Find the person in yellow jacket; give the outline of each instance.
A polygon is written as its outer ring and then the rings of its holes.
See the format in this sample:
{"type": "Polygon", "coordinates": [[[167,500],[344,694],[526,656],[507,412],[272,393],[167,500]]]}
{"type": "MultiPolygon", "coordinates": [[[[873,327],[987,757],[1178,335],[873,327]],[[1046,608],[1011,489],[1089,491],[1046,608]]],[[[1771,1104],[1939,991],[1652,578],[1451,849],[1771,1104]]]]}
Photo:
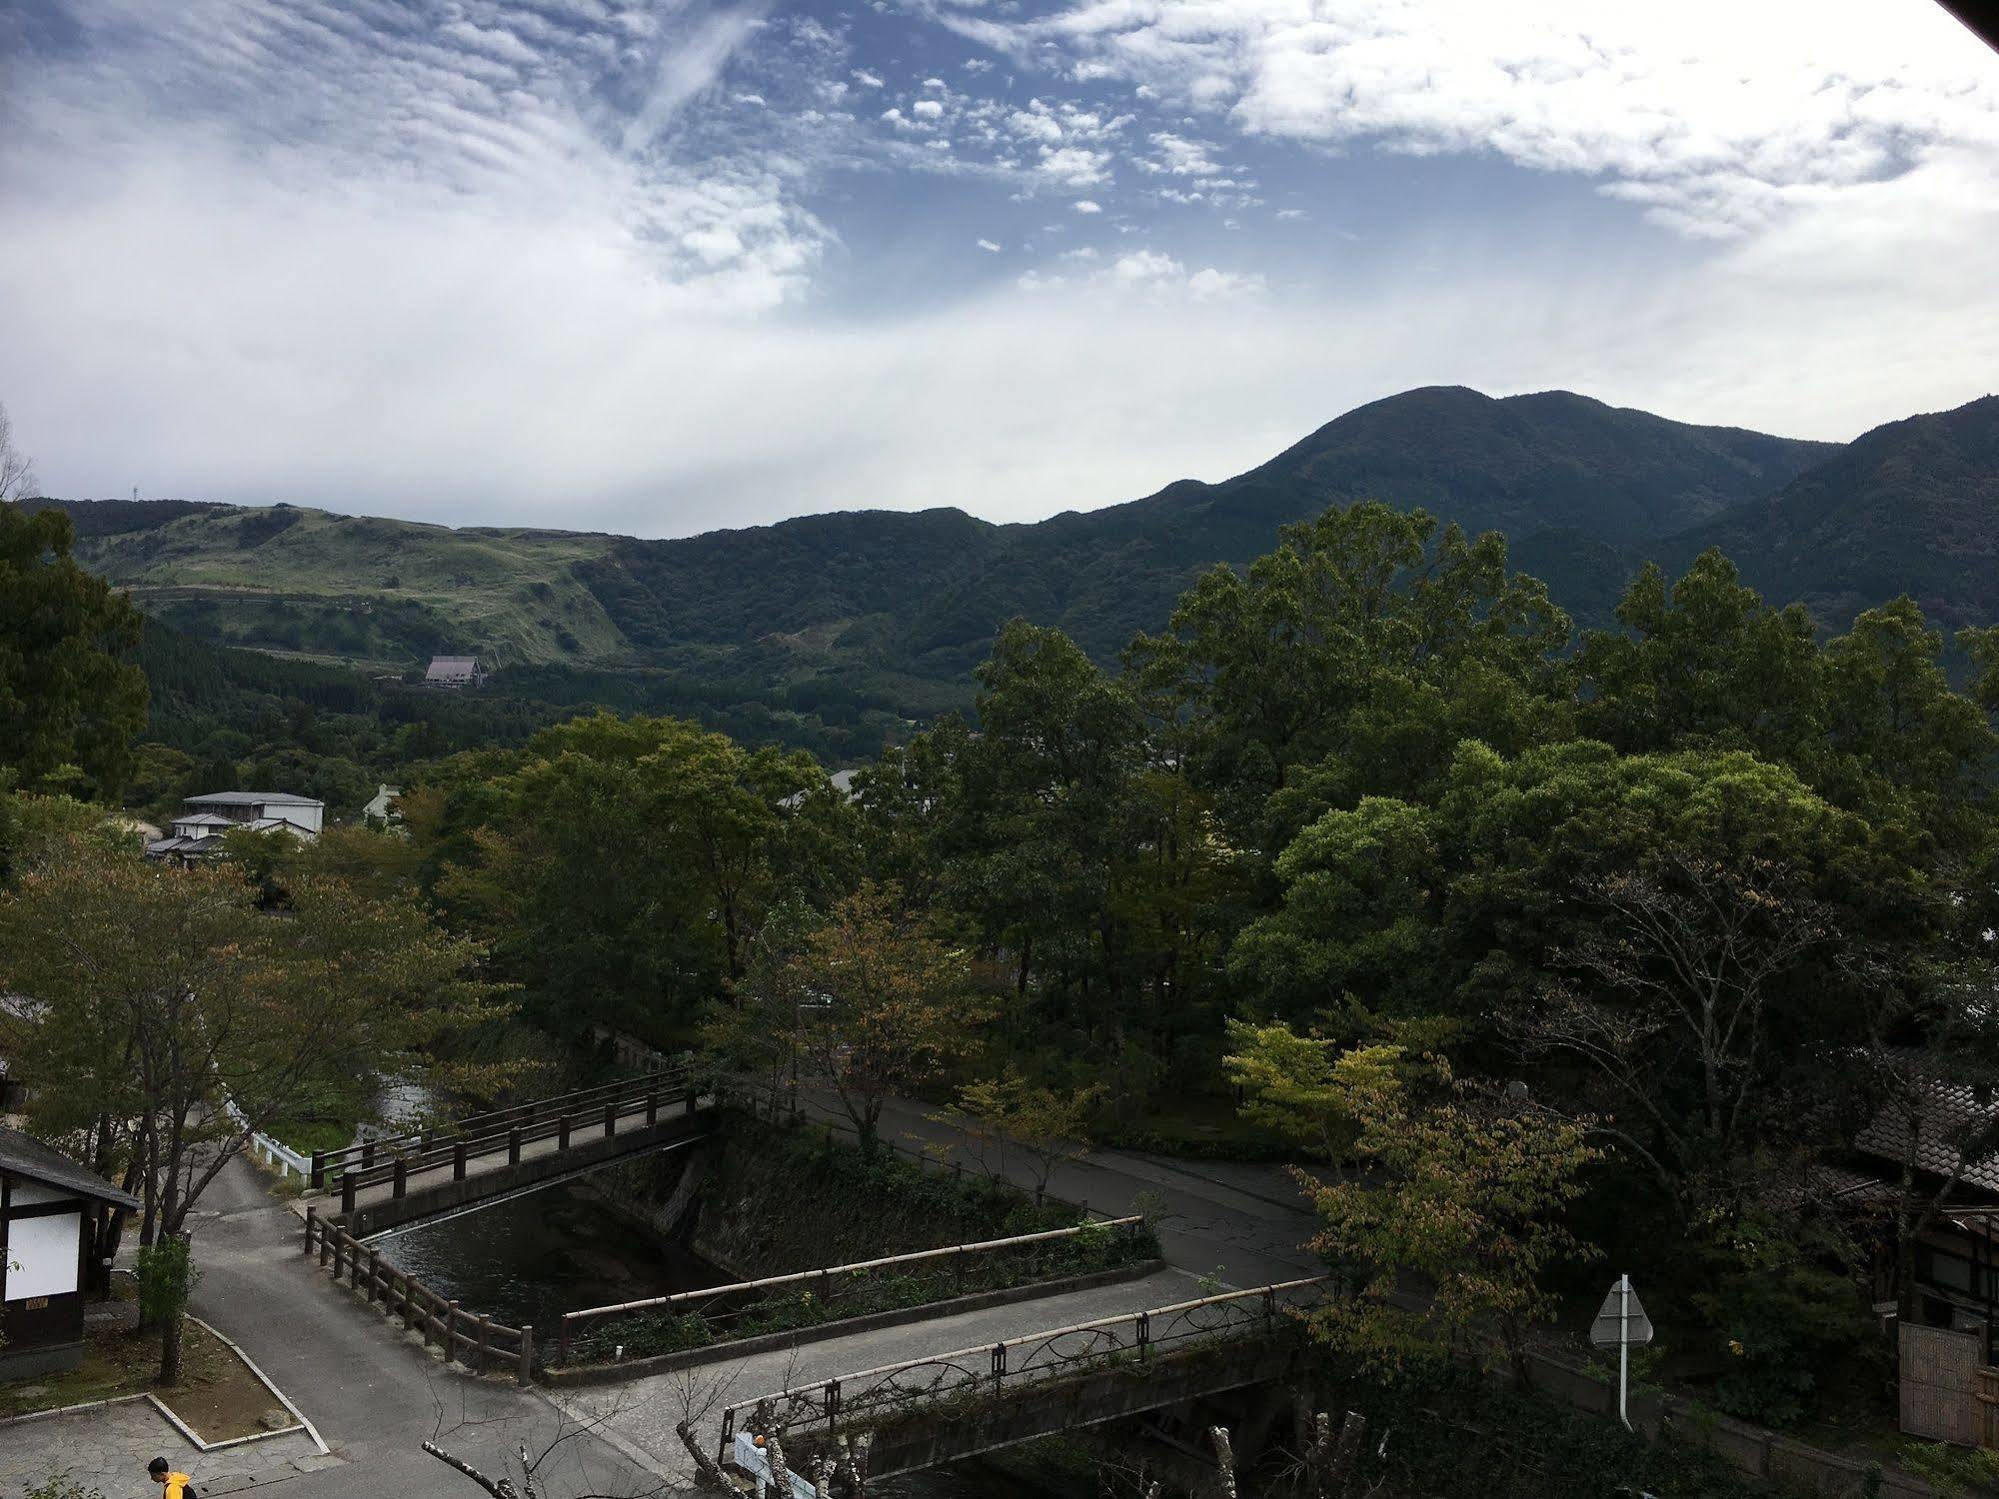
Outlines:
{"type": "Polygon", "coordinates": [[[149,1476],[161,1486],[163,1499],[200,1499],[187,1474],[173,1471],[165,1458],[156,1456],[148,1466],[149,1476]]]}

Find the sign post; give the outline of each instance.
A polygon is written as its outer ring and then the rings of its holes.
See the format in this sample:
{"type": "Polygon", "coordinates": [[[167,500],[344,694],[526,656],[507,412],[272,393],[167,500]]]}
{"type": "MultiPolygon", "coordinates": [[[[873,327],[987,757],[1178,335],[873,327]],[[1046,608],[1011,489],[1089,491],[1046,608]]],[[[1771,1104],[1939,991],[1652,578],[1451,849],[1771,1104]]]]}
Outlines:
{"type": "Polygon", "coordinates": [[[1628,1430],[1631,1426],[1628,1415],[1628,1368],[1630,1347],[1648,1345],[1654,1338],[1653,1325],[1630,1282],[1628,1274],[1623,1274],[1611,1288],[1594,1320],[1591,1331],[1591,1343],[1598,1347],[1616,1346],[1619,1351],[1619,1416],[1628,1430]]]}

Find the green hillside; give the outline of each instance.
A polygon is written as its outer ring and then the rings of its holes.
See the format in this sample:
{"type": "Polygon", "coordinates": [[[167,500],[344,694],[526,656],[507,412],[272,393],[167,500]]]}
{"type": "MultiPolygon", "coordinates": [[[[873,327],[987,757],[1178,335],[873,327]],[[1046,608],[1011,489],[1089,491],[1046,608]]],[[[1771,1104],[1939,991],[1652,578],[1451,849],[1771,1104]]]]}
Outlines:
{"type": "Polygon", "coordinates": [[[1142,500],[1026,525],[995,526],[954,510],[838,513],[666,541],[549,530],[460,529],[305,509],[110,502],[71,505],[85,564],[131,589],[148,613],[204,641],[407,673],[434,653],[474,653],[501,670],[501,686],[552,703],[699,701],[711,712],[777,714],[776,736],[876,735],[970,701],[971,673],[1008,617],[1058,625],[1107,662],[1140,630],[1159,630],[1190,580],[1217,562],[1240,563],[1269,548],[1279,527],[1356,497],[1424,508],[1471,531],[1504,530],[1520,568],[1541,577],[1581,622],[1604,623],[1631,572],[1647,556],[1681,567],[1704,545],[1721,544],[1770,597],[1805,599],[1829,627],[1906,588],[1948,625],[1999,618],[1999,399],[1888,425],[1843,448],[1729,428],[1689,426],[1560,391],[1495,400],[1461,387],[1414,390],[1350,411],[1256,469],[1216,485],[1184,480],[1142,500]]]}
{"type": "Polygon", "coordinates": [[[1934,622],[1947,630],[1999,621],[1999,397],[1989,396],[1948,412],[1914,416],[1870,431],[1769,498],[1744,506],[1677,540],[1665,561],[1684,561],[1708,545],[1719,545],[1738,561],[1747,579],[1773,597],[1804,602],[1826,627],[1843,627],[1859,610],[1906,592],[1915,598],[1934,622]]]}
{"type": "Polygon", "coordinates": [[[169,514],[161,525],[135,526],[127,504],[111,529],[87,505],[67,507],[80,518],[77,554],[91,568],[128,587],[145,612],[208,640],[403,669],[436,653],[475,652],[497,662],[622,662],[630,659],[624,638],[575,571],[579,565],[605,555],[614,543],[606,536],[554,531],[459,529],[282,506],[270,509],[202,507],[169,514]]]}

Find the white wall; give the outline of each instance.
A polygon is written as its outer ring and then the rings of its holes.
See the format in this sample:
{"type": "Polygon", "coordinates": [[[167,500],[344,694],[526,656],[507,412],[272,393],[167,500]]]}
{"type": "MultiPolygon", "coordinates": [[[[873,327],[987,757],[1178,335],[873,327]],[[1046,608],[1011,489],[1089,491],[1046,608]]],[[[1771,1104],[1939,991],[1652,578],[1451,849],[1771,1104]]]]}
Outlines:
{"type": "Polygon", "coordinates": [[[6,1298],[9,1303],[32,1297],[65,1294],[78,1290],[79,1249],[82,1226],[80,1214],[57,1214],[42,1217],[14,1220],[8,1224],[6,1298]]]}

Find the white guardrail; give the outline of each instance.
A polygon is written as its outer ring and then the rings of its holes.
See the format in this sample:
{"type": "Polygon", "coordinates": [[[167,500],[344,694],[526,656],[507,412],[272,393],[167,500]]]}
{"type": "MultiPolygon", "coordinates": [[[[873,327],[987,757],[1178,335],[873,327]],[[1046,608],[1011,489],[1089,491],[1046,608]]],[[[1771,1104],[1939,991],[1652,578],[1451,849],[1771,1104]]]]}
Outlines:
{"type": "MultiPolygon", "coordinates": [[[[282,1180],[294,1172],[304,1181],[310,1178],[310,1158],[261,1132],[252,1132],[247,1143],[252,1153],[265,1164],[278,1170],[282,1180]]],[[[226,1113],[240,1126],[248,1122],[234,1100],[225,1094],[223,1104],[226,1113]]]]}

